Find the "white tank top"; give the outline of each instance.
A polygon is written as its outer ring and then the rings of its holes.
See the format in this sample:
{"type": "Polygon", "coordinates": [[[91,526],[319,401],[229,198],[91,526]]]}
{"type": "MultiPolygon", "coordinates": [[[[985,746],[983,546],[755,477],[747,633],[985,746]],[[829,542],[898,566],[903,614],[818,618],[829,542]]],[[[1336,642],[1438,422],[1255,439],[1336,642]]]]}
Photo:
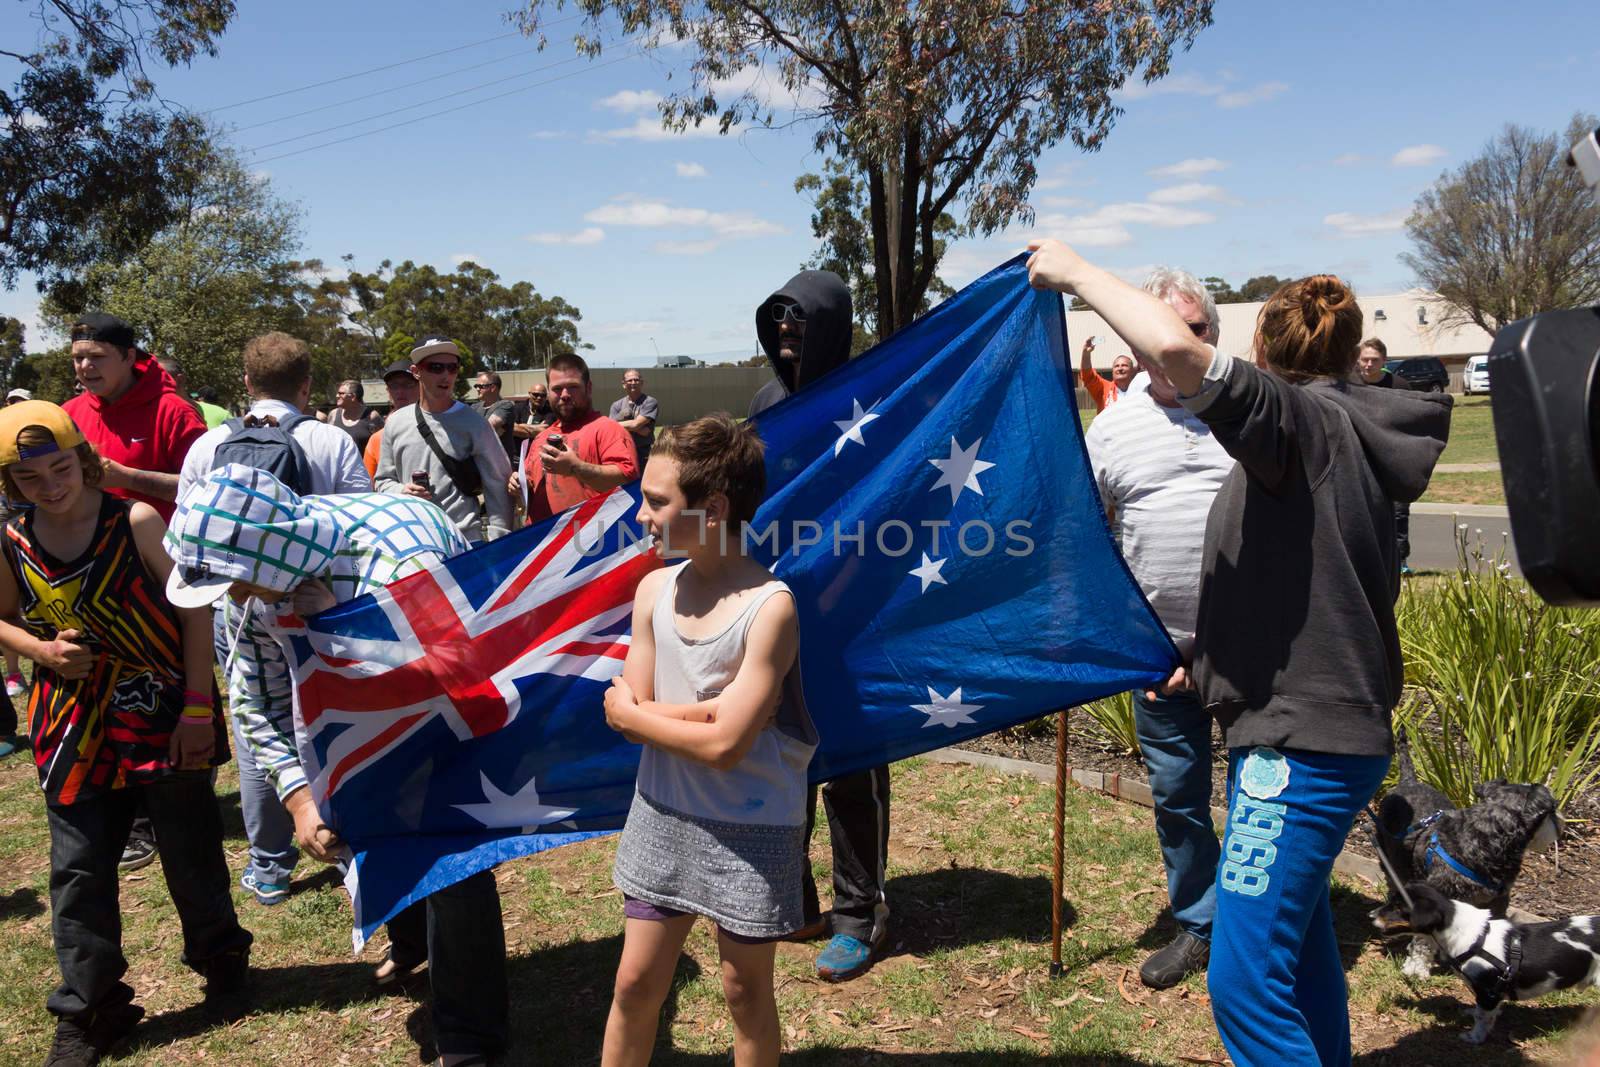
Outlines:
{"type": "MultiPolygon", "coordinates": [[[[760,734],[744,758],[731,769],[721,770],[645,745],[637,780],[637,790],[655,803],[697,818],[736,823],[792,826],[804,824],[808,794],[807,771],[818,737],[804,703],[797,660],[785,678],[777,716],[760,734]]],[[[793,595],[781,580],[768,583],[722,632],[703,639],[688,639],[680,634],[673,618],[676,581],[686,567],[680,564],[663,583],[653,610],[652,625],[655,642],[654,691],[657,702],[688,705],[716,697],[733,681],[744,658],[749,627],[760,608],[775,594],[793,595]]]]}

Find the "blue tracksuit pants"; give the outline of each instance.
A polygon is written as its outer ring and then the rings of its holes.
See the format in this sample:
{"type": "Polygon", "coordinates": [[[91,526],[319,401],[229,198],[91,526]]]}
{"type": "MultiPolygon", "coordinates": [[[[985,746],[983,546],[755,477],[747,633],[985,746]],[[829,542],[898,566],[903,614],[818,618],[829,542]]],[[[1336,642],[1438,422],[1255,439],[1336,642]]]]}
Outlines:
{"type": "Polygon", "coordinates": [[[1329,899],[1331,868],[1359,811],[1372,799],[1386,772],[1390,757],[1342,755],[1260,747],[1230,750],[1227,822],[1217,879],[1216,908],[1208,979],[1215,1024],[1236,1067],[1279,1067],[1283,1065],[1347,1065],[1351,1062],[1347,994],[1329,899]]]}

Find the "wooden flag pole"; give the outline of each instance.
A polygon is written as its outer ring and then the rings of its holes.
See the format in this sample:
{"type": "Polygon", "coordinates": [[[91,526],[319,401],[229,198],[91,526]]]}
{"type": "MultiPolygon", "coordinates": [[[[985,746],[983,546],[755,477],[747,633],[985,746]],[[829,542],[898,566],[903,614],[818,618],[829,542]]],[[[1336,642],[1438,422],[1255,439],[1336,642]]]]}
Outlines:
{"type": "Polygon", "coordinates": [[[1052,979],[1061,977],[1064,973],[1062,962],[1062,910],[1064,894],[1064,848],[1065,792],[1067,781],[1068,713],[1064,708],[1057,715],[1053,869],[1051,911],[1051,961],[1049,974],[1052,979]]]}

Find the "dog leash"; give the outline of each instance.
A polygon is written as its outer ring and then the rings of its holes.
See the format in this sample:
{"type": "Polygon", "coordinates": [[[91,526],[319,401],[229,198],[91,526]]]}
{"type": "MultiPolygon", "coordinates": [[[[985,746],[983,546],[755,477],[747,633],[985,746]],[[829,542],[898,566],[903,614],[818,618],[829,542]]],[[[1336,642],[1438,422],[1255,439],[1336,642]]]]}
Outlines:
{"type": "Polygon", "coordinates": [[[1376,814],[1370,804],[1364,810],[1372,824],[1373,844],[1380,863],[1390,883],[1399,894],[1409,910],[1414,908],[1414,902],[1386,853],[1382,839],[1386,836],[1376,814]]]}

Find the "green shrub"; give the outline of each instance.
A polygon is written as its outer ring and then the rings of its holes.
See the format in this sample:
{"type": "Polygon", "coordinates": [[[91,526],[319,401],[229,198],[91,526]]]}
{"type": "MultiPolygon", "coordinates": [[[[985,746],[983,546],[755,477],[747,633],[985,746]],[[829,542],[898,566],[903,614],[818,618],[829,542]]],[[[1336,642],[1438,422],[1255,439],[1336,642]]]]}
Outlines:
{"type": "Polygon", "coordinates": [[[1457,527],[1457,571],[1435,582],[1409,581],[1397,608],[1409,690],[1395,717],[1406,727],[1419,777],[1443,791],[1459,806],[1472,803],[1474,784],[1495,778],[1548,784],[1561,806],[1593,785],[1600,772],[1600,611],[1553,608],[1534,595],[1525,583],[1509,574],[1504,545],[1492,556],[1486,556],[1481,536],[1470,542],[1466,523],[1457,527]]]}
{"type": "Polygon", "coordinates": [[[1081,710],[1088,716],[1088,733],[1105,744],[1115,752],[1131,756],[1139,756],[1140,748],[1135,727],[1131,692],[1124,692],[1083,706],[1081,710]]]}

